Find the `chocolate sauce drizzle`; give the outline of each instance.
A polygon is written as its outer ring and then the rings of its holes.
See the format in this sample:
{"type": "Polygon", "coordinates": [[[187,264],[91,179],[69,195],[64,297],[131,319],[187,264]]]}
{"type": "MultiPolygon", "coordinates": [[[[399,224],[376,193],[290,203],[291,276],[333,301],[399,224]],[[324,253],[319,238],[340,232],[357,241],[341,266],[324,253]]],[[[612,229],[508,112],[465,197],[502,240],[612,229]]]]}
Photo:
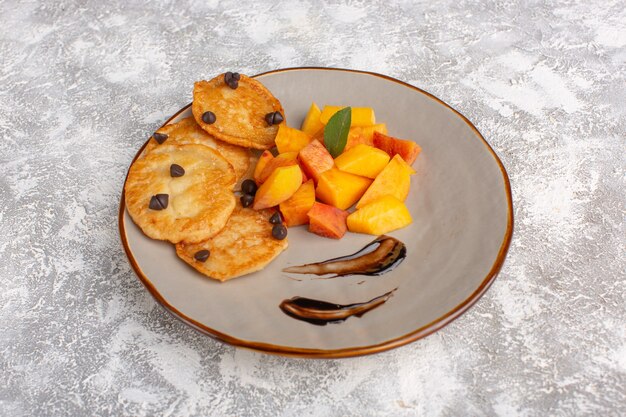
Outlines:
{"type": "Polygon", "coordinates": [[[335,258],[320,262],[298,266],[294,266],[283,269],[283,272],[302,274],[313,274],[318,275],[335,274],[327,278],[333,278],[350,275],[355,275],[378,276],[386,273],[390,271],[400,264],[406,258],[406,246],[400,241],[390,236],[382,235],[355,253],[346,256],[335,258]]]}
{"type": "Polygon", "coordinates": [[[359,317],[385,303],[397,289],[396,288],[384,294],[365,302],[342,305],[319,300],[301,297],[294,297],[290,299],[282,301],[279,306],[283,312],[293,318],[313,324],[322,326],[334,322],[341,322],[353,316],[359,317]]]}

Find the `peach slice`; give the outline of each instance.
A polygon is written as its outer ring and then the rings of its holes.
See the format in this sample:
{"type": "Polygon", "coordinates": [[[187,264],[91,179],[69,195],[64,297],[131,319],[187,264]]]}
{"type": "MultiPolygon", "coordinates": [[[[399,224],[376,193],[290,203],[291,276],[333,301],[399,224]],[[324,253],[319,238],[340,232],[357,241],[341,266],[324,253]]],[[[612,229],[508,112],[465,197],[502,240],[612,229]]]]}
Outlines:
{"type": "Polygon", "coordinates": [[[372,182],[371,179],[341,171],[334,168],[325,172],[320,176],[316,190],[316,196],[320,201],[338,208],[344,210],[350,207],[361,198],[372,182]]]}
{"type": "Polygon", "coordinates": [[[265,182],[267,179],[273,172],[276,168],[284,166],[297,165],[298,163],[297,159],[298,153],[296,152],[285,152],[287,153],[280,154],[268,161],[258,177],[258,182],[261,183],[265,182]]]}
{"type": "Polygon", "coordinates": [[[262,183],[261,179],[261,174],[266,166],[270,160],[274,159],[273,154],[269,150],[265,150],[260,156],[257,162],[256,166],[254,170],[253,177],[257,185],[262,183]]]}
{"type": "Polygon", "coordinates": [[[387,133],[387,129],[385,123],[373,125],[372,126],[352,127],[350,129],[346,145],[344,152],[359,144],[365,144],[370,146],[374,146],[373,135],[375,131],[385,134],[387,133]]]}
{"type": "Polygon", "coordinates": [[[383,170],[388,163],[390,159],[389,155],[385,151],[363,144],[359,144],[354,147],[344,152],[335,159],[335,165],[342,171],[373,179],[383,170]]]}
{"type": "Polygon", "coordinates": [[[299,152],[298,158],[303,169],[309,178],[313,178],[316,183],[322,173],[334,167],[334,160],[322,143],[317,140],[313,140],[299,152]]]}
{"type": "Polygon", "coordinates": [[[386,195],[363,206],[351,214],[347,218],[347,224],[348,228],[351,232],[377,235],[381,235],[406,226],[412,223],[412,218],[405,204],[394,196],[386,195]]]}
{"type": "Polygon", "coordinates": [[[409,192],[410,186],[410,175],[416,172],[397,154],[391,160],[374,180],[369,188],[365,192],[355,207],[358,209],[368,203],[386,195],[392,195],[401,201],[405,200],[409,192]]]}
{"type": "Polygon", "coordinates": [[[304,132],[287,126],[284,124],[280,124],[278,130],[275,141],[279,154],[290,152],[298,152],[311,142],[311,136],[304,132]]]}
{"type": "Polygon", "coordinates": [[[399,154],[407,164],[411,165],[415,160],[421,151],[421,147],[414,142],[409,140],[398,139],[379,132],[374,132],[373,136],[374,146],[388,153],[392,157],[399,154]]]}
{"type": "Polygon", "coordinates": [[[279,205],[280,211],[283,216],[285,225],[288,227],[299,226],[297,225],[307,224],[309,221],[307,214],[314,204],[315,202],[315,188],[313,180],[311,179],[301,185],[298,189],[290,198],[279,205]]]}
{"type": "Polygon", "coordinates": [[[254,201],[253,209],[258,210],[276,206],[290,198],[298,189],[302,182],[302,175],[299,165],[292,165],[290,166],[283,166],[276,168],[263,184],[257,190],[254,201]]]}
{"type": "Polygon", "coordinates": [[[301,130],[311,136],[313,136],[325,127],[320,121],[321,111],[317,105],[313,102],[301,126],[301,130]]]}
{"type": "Polygon", "coordinates": [[[347,230],[346,217],[347,219],[349,213],[332,206],[316,202],[314,204],[308,213],[309,221],[309,231],[324,237],[339,239],[344,236],[347,230]]]}
{"type": "MultiPolygon", "coordinates": [[[[375,116],[373,108],[357,107],[351,107],[351,126],[370,126],[375,124],[375,116]]],[[[327,124],[329,119],[338,111],[346,107],[347,106],[324,106],[320,116],[320,121],[325,125],[327,124]]]]}

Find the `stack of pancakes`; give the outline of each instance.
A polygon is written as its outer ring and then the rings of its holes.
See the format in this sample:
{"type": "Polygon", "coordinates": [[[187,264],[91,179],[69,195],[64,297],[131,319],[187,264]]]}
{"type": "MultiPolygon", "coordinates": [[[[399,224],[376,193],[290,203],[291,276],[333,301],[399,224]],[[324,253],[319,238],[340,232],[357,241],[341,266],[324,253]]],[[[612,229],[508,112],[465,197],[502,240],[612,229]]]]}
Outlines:
{"type": "Polygon", "coordinates": [[[274,210],[254,210],[242,207],[235,195],[242,181],[248,175],[253,154],[250,149],[268,149],[273,147],[278,125],[267,123],[266,115],[277,111],[284,117],[284,111],[279,101],[258,81],[242,75],[226,73],[212,79],[195,83],[192,108],[193,116],[163,127],[152,136],[141,155],[130,168],[125,186],[125,197],[127,209],[134,222],[148,237],[173,243],[179,257],[201,273],[211,278],[223,281],[262,269],[287,247],[287,239],[277,240],[272,237],[272,224],[268,221],[274,210]]]}

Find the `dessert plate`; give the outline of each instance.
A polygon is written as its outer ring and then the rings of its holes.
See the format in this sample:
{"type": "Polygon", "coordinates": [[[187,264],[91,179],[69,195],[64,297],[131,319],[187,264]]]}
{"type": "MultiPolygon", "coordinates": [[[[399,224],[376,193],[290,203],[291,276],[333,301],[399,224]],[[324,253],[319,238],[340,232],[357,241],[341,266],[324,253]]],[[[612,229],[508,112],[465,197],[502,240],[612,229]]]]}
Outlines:
{"type": "MultiPolygon", "coordinates": [[[[287,267],[322,261],[355,252],[374,240],[375,236],[348,233],[342,240],[327,239],[307,232],[304,226],[289,229],[289,248],[261,271],[223,283],[206,278],[177,258],[173,245],[146,237],[126,213],[123,192],[119,214],[120,235],[126,254],[136,274],[156,300],[175,316],[201,332],[230,344],[270,353],[306,357],[348,357],[379,352],[403,345],[431,334],[457,318],[477,301],[488,288],[503,264],[512,237],[513,213],[509,178],[497,155],[469,120],[441,100],[416,87],[384,75],[352,70],[321,68],[288,68],[264,73],[256,76],[281,102],[285,110],[288,126],[299,127],[311,103],[373,107],[380,122],[386,122],[391,136],[416,141],[423,149],[413,166],[418,173],[412,177],[411,191],[406,202],[414,221],[409,227],[388,234],[406,244],[405,260],[388,273],[378,276],[353,275],[329,279],[322,277],[282,272],[287,267]],[[374,308],[361,315],[322,325],[295,319],[280,307],[282,302],[298,296],[343,305],[363,303],[376,299],[374,308]]],[[[173,123],[191,115],[190,104],[172,116],[165,124],[173,123]]]]}

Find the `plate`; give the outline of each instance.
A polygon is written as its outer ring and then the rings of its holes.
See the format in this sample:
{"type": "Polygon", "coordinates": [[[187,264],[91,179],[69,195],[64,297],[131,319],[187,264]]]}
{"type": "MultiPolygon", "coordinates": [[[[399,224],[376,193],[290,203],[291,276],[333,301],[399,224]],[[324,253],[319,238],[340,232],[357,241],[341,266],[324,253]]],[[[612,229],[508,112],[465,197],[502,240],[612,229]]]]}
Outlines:
{"type": "MultiPolygon", "coordinates": [[[[131,265],[139,278],[156,300],[179,319],[208,335],[231,344],[269,353],[307,357],[346,357],[380,352],[420,339],[448,324],[474,304],[489,287],[503,263],[510,243],[513,227],[513,211],[508,176],[497,155],[469,120],[441,100],[416,87],[384,75],[352,70],[321,68],[288,68],[256,75],[281,101],[290,126],[299,127],[311,103],[374,107],[378,120],[387,123],[390,135],[415,140],[423,149],[413,166],[417,172],[413,177],[407,205],[415,221],[409,227],[388,234],[406,243],[406,259],[389,273],[379,276],[349,276],[332,279],[320,279],[315,276],[282,273],[285,267],[319,261],[354,252],[373,240],[373,236],[349,233],[341,240],[326,239],[307,232],[305,227],[289,229],[289,248],[262,271],[222,283],[204,277],[176,257],[173,245],[147,238],[134,224],[125,209],[123,193],[119,213],[121,240],[131,265]],[[364,302],[397,288],[387,302],[359,317],[353,316],[344,321],[321,326],[291,318],[279,308],[281,301],[299,296],[341,304],[364,302]]],[[[173,123],[191,114],[190,104],[172,116],[165,124],[173,123]]]]}

